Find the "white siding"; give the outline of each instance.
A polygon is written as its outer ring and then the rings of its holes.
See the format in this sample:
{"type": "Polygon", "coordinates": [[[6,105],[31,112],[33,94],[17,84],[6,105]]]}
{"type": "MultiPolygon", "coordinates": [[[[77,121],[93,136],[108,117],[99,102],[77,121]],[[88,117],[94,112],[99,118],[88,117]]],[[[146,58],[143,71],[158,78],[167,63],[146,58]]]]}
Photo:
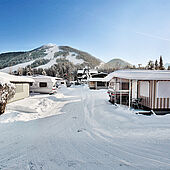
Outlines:
{"type": "Polygon", "coordinates": [[[17,83],[16,85],[15,83],[16,91],[15,96],[7,103],[12,102],[18,100],[23,99],[29,96],[29,83],[17,83]]]}
{"type": "Polygon", "coordinates": [[[170,98],[170,82],[168,81],[159,81],[157,84],[157,98],[170,98]]]}
{"type": "Polygon", "coordinates": [[[149,97],[149,82],[147,81],[141,81],[140,84],[140,96],[149,97]]]}
{"type": "Polygon", "coordinates": [[[137,80],[133,80],[132,83],[132,98],[137,98],[137,80]]]}

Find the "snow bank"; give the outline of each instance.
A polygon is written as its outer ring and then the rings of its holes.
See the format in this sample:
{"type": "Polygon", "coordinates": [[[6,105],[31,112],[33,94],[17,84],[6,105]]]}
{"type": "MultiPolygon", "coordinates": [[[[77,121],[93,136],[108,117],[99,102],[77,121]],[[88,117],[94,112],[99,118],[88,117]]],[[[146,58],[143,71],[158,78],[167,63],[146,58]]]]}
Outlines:
{"type": "Polygon", "coordinates": [[[67,100],[63,102],[64,96],[62,93],[56,93],[58,94],[50,95],[43,95],[39,94],[33,95],[31,97],[11,103],[7,105],[7,109],[4,115],[0,117],[0,123],[6,123],[18,121],[25,121],[23,122],[34,120],[51,116],[61,114],[61,109],[63,106],[71,101],[67,101],[67,100]]]}

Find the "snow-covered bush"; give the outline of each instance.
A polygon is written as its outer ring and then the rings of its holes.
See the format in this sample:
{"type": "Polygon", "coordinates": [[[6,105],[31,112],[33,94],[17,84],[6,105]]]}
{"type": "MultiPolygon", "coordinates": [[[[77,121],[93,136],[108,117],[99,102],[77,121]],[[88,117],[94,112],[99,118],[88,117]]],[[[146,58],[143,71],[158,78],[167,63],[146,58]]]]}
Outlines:
{"type": "Polygon", "coordinates": [[[15,93],[15,85],[11,83],[4,82],[0,82],[0,115],[4,113],[5,112],[5,108],[8,100],[9,100],[14,97],[15,93]]]}

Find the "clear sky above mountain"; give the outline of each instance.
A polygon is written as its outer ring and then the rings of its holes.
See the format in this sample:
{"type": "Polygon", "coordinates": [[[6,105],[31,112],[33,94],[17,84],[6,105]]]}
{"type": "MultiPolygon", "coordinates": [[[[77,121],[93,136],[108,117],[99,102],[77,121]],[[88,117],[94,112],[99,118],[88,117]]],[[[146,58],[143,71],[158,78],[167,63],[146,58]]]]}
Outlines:
{"type": "Polygon", "coordinates": [[[29,50],[38,47],[44,44],[53,43],[59,45],[68,45],[88,52],[101,59],[106,62],[114,58],[121,58],[134,64],[143,63],[141,64],[146,64],[149,59],[154,60],[158,58],[162,54],[164,62],[170,62],[170,1],[168,0],[0,0],[0,52],[29,50]]]}

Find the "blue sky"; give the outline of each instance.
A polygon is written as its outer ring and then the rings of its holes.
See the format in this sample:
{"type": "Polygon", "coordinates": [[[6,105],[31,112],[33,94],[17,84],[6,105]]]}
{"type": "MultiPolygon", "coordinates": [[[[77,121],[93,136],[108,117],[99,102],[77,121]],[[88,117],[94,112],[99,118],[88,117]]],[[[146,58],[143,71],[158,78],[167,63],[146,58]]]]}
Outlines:
{"type": "Polygon", "coordinates": [[[158,58],[161,54],[165,63],[170,61],[170,0],[0,0],[0,52],[29,50],[40,46],[44,44],[53,43],[59,45],[68,45],[88,52],[106,62],[114,58],[121,58],[134,64],[143,63],[141,64],[146,64],[149,59],[154,60],[158,58]]]}

